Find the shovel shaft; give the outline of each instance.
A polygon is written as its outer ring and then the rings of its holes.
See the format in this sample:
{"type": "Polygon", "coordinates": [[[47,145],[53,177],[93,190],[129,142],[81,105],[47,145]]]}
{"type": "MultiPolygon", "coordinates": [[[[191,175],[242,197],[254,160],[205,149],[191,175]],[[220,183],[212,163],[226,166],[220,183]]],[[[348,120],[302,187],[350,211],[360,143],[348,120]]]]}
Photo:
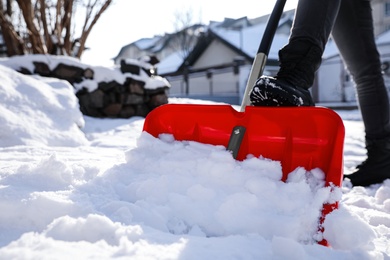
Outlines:
{"type": "Polygon", "coordinates": [[[263,37],[259,46],[258,53],[263,53],[268,56],[270,48],[271,47],[274,36],[279,24],[279,21],[283,13],[284,8],[286,1],[287,0],[277,0],[276,2],[273,10],[269,17],[267,25],[263,35],[263,37]]]}
{"type": "Polygon", "coordinates": [[[240,112],[244,112],[246,107],[250,104],[250,101],[249,96],[252,89],[255,84],[256,81],[263,71],[267,60],[267,56],[263,53],[258,53],[255,57],[247,83],[245,90],[245,91],[240,109],[240,112]]]}
{"type": "Polygon", "coordinates": [[[245,107],[250,104],[249,95],[258,77],[260,77],[263,72],[274,36],[279,24],[279,21],[283,13],[284,7],[287,0],[277,0],[275,4],[274,8],[269,18],[256,56],[255,57],[246,86],[245,91],[241,105],[240,111],[243,112],[245,111],[245,107]]]}

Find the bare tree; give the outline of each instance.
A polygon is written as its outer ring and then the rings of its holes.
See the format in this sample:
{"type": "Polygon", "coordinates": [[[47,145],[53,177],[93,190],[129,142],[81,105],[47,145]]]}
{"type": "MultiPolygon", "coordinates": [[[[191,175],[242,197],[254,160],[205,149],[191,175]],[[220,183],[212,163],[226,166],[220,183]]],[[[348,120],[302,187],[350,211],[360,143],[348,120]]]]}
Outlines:
{"type": "Polygon", "coordinates": [[[183,76],[184,80],[186,94],[189,94],[189,80],[188,76],[190,72],[189,64],[185,61],[198,41],[203,31],[203,26],[201,23],[195,24],[193,18],[194,20],[194,13],[192,8],[184,9],[176,11],[174,15],[175,16],[174,25],[175,31],[172,35],[169,44],[172,49],[176,52],[178,52],[181,57],[185,63],[184,66],[183,76]]]}
{"type": "Polygon", "coordinates": [[[0,26],[3,37],[4,42],[9,56],[18,55],[24,54],[25,51],[23,42],[21,38],[16,31],[11,21],[10,17],[13,12],[12,5],[12,0],[6,0],[6,7],[4,7],[3,1],[0,0],[0,26]]]}
{"type": "Polygon", "coordinates": [[[174,28],[175,32],[172,35],[170,45],[174,50],[179,52],[180,56],[185,59],[191,51],[194,46],[197,42],[202,31],[203,27],[200,22],[196,23],[194,21],[194,12],[192,8],[184,9],[174,12],[174,28]]]}
{"type": "Polygon", "coordinates": [[[86,41],[91,31],[98,20],[111,4],[113,0],[17,0],[0,0],[0,25],[7,51],[7,56],[19,55],[28,53],[41,54],[68,55],[80,58],[85,48],[86,41]],[[79,34],[76,38],[75,31],[76,31],[74,19],[75,13],[78,8],[85,12],[85,17],[79,34]]]}

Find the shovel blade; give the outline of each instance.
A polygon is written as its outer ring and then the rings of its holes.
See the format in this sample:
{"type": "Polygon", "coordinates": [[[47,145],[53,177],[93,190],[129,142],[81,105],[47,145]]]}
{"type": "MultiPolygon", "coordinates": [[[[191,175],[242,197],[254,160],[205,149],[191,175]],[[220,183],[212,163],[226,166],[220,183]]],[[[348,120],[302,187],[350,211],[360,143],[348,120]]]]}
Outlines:
{"type": "Polygon", "coordinates": [[[343,149],[345,130],[341,118],[332,110],[322,107],[246,107],[245,112],[239,112],[229,105],[167,104],[155,109],[146,116],[143,130],[156,137],[162,134],[171,134],[177,141],[194,141],[207,144],[228,146],[232,131],[238,126],[245,131],[236,159],[243,160],[249,155],[260,156],[281,162],[283,173],[283,180],[287,179],[287,175],[298,167],[304,167],[308,170],[320,168],[325,174],[327,184],[331,183],[341,187],[343,164],[343,149]]]}

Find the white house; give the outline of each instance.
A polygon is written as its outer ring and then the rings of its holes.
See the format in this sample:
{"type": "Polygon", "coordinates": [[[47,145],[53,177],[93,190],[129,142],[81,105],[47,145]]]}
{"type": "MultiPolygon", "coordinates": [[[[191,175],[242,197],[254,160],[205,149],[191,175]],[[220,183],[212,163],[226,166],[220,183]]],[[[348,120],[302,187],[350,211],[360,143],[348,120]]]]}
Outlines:
{"type": "MultiPolygon", "coordinates": [[[[221,22],[212,22],[207,26],[203,27],[203,32],[198,35],[197,41],[186,58],[178,51],[165,52],[157,65],[157,72],[168,79],[172,85],[169,95],[178,97],[183,96],[229,102],[233,104],[240,104],[252,63],[260,42],[268,19],[268,15],[253,19],[249,19],[245,17],[238,19],[226,19],[221,22]]],[[[330,39],[324,52],[322,64],[316,76],[315,82],[311,90],[316,103],[327,105],[340,103],[356,105],[355,89],[350,77],[344,67],[334,42],[330,39]]],[[[390,1],[382,0],[372,0],[374,16],[375,32],[377,36],[377,42],[384,67],[386,84],[390,87],[390,33],[385,31],[390,28],[390,1]]],[[[264,74],[274,75],[278,68],[278,52],[287,42],[294,15],[294,10],[285,11],[281,20],[268,56],[268,60],[264,74]]],[[[117,58],[135,58],[148,54],[152,55],[161,54],[164,48],[159,49],[151,46],[146,49],[130,56],[122,55],[117,58]]],[[[157,41],[160,47],[162,43],[157,41]]]]}
{"type": "MultiPolygon", "coordinates": [[[[254,57],[258,49],[267,21],[266,17],[250,20],[245,17],[237,19],[235,24],[231,19],[226,19],[221,22],[212,22],[190,54],[183,62],[175,53],[161,61],[157,66],[158,73],[164,76],[170,81],[171,85],[170,96],[189,96],[195,98],[223,101],[235,104],[239,104],[243,94],[254,57]]],[[[279,49],[287,42],[293,18],[293,10],[286,12],[281,20],[268,57],[269,64],[266,72],[270,74],[277,69],[277,54],[279,49]]]]}

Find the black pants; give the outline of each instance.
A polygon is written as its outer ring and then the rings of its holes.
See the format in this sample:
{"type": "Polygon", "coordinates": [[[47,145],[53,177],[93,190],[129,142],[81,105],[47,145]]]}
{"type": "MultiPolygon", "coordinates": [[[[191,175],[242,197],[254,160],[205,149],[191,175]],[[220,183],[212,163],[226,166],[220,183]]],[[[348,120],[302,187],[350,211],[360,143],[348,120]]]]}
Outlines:
{"type": "MultiPolygon", "coordinates": [[[[344,62],[353,79],[356,84],[359,104],[365,126],[366,136],[367,139],[382,139],[390,136],[389,99],[382,75],[380,57],[375,43],[371,5],[369,0],[299,0],[295,18],[290,38],[290,42],[297,42],[301,41],[308,42],[323,51],[330,35],[331,34],[340,52],[344,62]]],[[[286,48],[286,51],[292,52],[293,48],[286,48]]]]}

